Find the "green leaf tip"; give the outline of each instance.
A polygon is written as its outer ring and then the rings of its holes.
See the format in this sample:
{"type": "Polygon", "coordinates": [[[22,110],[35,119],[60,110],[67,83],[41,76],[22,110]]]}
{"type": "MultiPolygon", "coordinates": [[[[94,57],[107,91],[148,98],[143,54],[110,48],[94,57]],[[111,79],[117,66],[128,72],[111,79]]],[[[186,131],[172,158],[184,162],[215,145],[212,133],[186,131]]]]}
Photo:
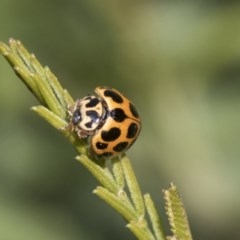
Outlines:
{"type": "Polygon", "coordinates": [[[141,216],[145,215],[145,210],[143,198],[139,185],[134,172],[132,168],[131,164],[127,156],[125,155],[124,155],[121,160],[121,162],[126,181],[131,195],[132,200],[136,209],[136,210],[139,214],[141,216]]]}
{"type": "Polygon", "coordinates": [[[172,232],[174,236],[172,237],[176,237],[176,239],[188,240],[192,240],[192,238],[186,213],[182,200],[177,190],[176,186],[172,183],[171,183],[170,187],[168,190],[164,190],[164,198],[166,202],[166,213],[167,213],[172,232]]]}
{"type": "Polygon", "coordinates": [[[158,213],[154,203],[150,195],[151,194],[145,194],[144,197],[144,199],[147,211],[152,224],[153,231],[156,239],[159,240],[164,240],[165,238],[165,232],[163,228],[163,224],[158,213]]]}
{"type": "Polygon", "coordinates": [[[39,102],[61,118],[66,118],[66,109],[70,98],[63,98],[66,94],[65,91],[52,73],[48,67],[43,67],[36,58],[34,54],[28,52],[26,48],[22,45],[23,44],[19,41],[12,38],[9,41],[9,46],[2,43],[0,45],[0,52],[7,60],[13,68],[18,76],[32,93],[38,100],[39,102]]]}

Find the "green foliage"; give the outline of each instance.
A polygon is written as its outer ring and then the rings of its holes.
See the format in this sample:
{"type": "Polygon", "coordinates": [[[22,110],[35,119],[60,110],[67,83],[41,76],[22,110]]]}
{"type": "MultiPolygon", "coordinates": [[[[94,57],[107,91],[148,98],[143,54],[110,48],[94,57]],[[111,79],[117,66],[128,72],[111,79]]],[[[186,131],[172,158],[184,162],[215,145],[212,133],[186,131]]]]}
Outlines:
{"type": "Polygon", "coordinates": [[[168,190],[164,191],[164,195],[166,203],[166,209],[168,217],[172,232],[176,240],[177,239],[182,239],[191,240],[192,238],[187,219],[187,217],[183,204],[175,186],[172,183],[170,187],[168,190]]]}
{"type": "MultiPolygon", "coordinates": [[[[68,130],[68,122],[67,107],[73,103],[73,99],[66,89],[63,88],[49,68],[41,65],[33,54],[29,53],[20,42],[10,38],[9,47],[3,43],[0,43],[0,53],[6,58],[17,74],[27,87],[39,101],[41,105],[32,107],[32,109],[59,131],[65,135],[74,146],[79,154],[76,158],[83,166],[85,166],[98,181],[100,185],[95,188],[93,192],[119,213],[127,222],[127,226],[138,239],[145,240],[161,240],[166,238],[162,225],[160,217],[157,212],[154,202],[149,194],[142,194],[137,180],[129,159],[124,153],[121,157],[110,160],[110,164],[106,164],[105,160],[97,161],[89,157],[89,149],[86,142],[80,139],[73,133],[68,130]],[[149,219],[145,214],[148,213],[149,219]]],[[[166,207],[173,236],[168,238],[175,239],[189,240],[192,239],[184,207],[175,187],[172,184],[169,190],[164,191],[166,203],[166,207]]]]}

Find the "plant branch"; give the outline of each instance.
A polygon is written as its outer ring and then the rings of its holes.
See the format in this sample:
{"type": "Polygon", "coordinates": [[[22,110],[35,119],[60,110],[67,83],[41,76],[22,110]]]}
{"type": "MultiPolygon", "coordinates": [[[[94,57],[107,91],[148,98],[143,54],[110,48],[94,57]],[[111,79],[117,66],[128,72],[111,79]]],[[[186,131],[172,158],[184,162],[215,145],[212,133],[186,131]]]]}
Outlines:
{"type": "MultiPolygon", "coordinates": [[[[10,39],[9,46],[0,42],[0,53],[5,57],[19,77],[40,103],[40,106],[35,106],[30,108],[48,122],[65,136],[75,148],[79,154],[76,158],[97,180],[100,184],[93,192],[119,213],[127,222],[127,226],[138,239],[143,240],[162,240],[166,238],[161,221],[154,204],[149,194],[142,195],[138,182],[128,157],[124,154],[120,157],[109,160],[110,164],[105,165],[105,160],[98,160],[90,158],[88,142],[78,138],[75,133],[70,131],[68,127],[69,122],[68,115],[68,107],[74,103],[73,99],[66,89],[63,88],[56,77],[48,67],[44,67],[39,63],[34,54],[29,53],[19,40],[10,39]],[[146,218],[145,211],[149,214],[149,219],[146,218]]],[[[173,232],[177,239],[190,240],[191,236],[186,217],[185,210],[181,211],[182,203],[172,185],[170,191],[165,191],[165,198],[167,202],[167,210],[173,232]],[[181,219],[175,216],[180,213],[181,219]],[[182,230],[187,234],[180,234],[182,230]],[[184,229],[180,228],[183,223],[184,229]],[[180,206],[175,209],[175,205],[180,206]]]]}

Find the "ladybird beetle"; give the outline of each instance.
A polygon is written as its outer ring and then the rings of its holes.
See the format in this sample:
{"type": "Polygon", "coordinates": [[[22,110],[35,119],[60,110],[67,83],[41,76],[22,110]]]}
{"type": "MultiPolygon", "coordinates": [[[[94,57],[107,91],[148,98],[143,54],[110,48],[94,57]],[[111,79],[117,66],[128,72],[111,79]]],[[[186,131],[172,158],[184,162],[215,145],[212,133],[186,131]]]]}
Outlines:
{"type": "Polygon", "coordinates": [[[102,157],[115,157],[126,151],[135,141],[140,133],[141,125],[139,114],[133,104],[121,93],[115,89],[107,87],[98,87],[94,90],[99,96],[90,95],[78,100],[68,109],[69,117],[69,128],[77,133],[78,137],[83,139],[88,137],[91,151],[95,156],[102,157]]]}

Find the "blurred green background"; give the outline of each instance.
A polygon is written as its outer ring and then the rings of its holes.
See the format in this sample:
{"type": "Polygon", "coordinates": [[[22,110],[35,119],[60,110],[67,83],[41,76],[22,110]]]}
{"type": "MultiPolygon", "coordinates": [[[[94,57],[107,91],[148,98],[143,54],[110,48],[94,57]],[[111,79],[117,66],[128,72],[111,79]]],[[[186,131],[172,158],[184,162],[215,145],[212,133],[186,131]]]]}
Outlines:
{"type": "MultiPolygon", "coordinates": [[[[160,212],[164,212],[162,192],[172,181],[177,185],[185,203],[194,239],[239,239],[240,205],[240,76],[240,1],[164,1],[150,0],[128,1],[124,0],[110,1],[87,0],[65,1],[43,0],[39,1],[29,0],[16,1],[10,0],[0,0],[0,41],[7,42],[10,37],[20,39],[29,50],[35,53],[42,64],[48,65],[74,97],[78,98],[92,92],[96,86],[107,85],[118,89],[126,94],[134,103],[141,114],[143,126],[139,139],[129,151],[130,157],[143,191],[152,194],[160,212]]],[[[76,153],[70,144],[58,132],[28,109],[38,103],[15,75],[4,58],[0,56],[0,137],[0,240],[76,240],[135,239],[125,227],[125,222],[108,206],[91,193],[97,183],[82,166],[74,160],[76,153]]]]}

